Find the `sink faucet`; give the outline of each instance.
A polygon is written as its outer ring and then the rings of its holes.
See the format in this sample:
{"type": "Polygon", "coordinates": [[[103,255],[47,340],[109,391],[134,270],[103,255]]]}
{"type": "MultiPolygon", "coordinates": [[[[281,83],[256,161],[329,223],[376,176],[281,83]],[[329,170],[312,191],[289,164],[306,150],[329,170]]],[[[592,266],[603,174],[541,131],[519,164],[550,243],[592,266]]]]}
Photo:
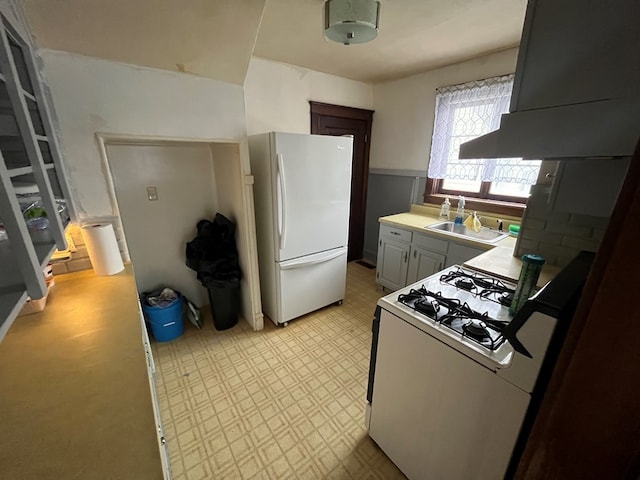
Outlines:
{"type": "Polygon", "coordinates": [[[498,227],[498,231],[501,232],[503,231],[503,221],[501,219],[497,219],[498,227]]]}

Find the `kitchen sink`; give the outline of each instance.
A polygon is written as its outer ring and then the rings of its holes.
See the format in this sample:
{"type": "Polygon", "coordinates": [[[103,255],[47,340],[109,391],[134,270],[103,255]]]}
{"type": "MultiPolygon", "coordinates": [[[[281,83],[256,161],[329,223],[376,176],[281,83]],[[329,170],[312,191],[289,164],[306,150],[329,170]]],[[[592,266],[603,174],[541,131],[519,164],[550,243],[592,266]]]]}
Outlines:
{"type": "Polygon", "coordinates": [[[477,232],[461,224],[456,224],[450,221],[447,221],[427,226],[425,228],[438,231],[450,235],[490,243],[494,243],[508,236],[507,233],[494,230],[485,227],[481,227],[481,231],[477,232]]]}

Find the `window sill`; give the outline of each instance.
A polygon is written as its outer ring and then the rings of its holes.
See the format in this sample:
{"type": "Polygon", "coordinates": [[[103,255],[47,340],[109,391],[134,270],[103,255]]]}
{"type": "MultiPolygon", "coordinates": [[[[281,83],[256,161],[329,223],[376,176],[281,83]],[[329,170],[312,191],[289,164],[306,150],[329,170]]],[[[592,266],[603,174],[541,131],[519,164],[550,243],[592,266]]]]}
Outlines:
{"type": "MultiPolygon", "coordinates": [[[[472,210],[511,216],[516,217],[522,217],[526,207],[526,203],[520,203],[491,200],[474,198],[465,196],[465,210],[472,210]]],[[[456,197],[444,194],[431,194],[424,197],[424,202],[439,205],[448,197],[453,201],[452,208],[455,212],[456,197]]]]}

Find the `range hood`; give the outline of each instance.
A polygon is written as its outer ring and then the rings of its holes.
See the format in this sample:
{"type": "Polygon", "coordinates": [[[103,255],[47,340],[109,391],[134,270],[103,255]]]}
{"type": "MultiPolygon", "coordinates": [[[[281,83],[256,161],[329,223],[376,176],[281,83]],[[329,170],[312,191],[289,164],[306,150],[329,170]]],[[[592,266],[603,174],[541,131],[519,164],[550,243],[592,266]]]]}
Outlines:
{"type": "Polygon", "coordinates": [[[523,157],[529,159],[619,157],[631,156],[640,137],[640,28],[640,2],[634,0],[530,0],[527,8],[509,113],[502,116],[499,130],[460,145],[460,159],[523,157]]]}

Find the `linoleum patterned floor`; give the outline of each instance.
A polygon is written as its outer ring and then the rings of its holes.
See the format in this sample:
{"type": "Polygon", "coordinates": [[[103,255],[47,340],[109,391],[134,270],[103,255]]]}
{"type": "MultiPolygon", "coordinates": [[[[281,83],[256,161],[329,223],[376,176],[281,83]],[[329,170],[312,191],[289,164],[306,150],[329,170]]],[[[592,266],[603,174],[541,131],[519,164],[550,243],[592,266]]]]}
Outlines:
{"type": "Polygon", "coordinates": [[[278,328],[265,318],[265,330],[254,333],[243,320],[229,331],[215,332],[210,317],[201,331],[188,325],[184,335],[176,341],[154,345],[157,374],[157,387],[173,477],[177,480],[214,479],[401,479],[405,478],[368,436],[363,422],[371,336],[371,319],[376,301],[383,294],[376,290],[375,271],[355,263],[349,263],[346,298],[341,306],[330,306],[291,322],[287,328],[278,328]]]}

